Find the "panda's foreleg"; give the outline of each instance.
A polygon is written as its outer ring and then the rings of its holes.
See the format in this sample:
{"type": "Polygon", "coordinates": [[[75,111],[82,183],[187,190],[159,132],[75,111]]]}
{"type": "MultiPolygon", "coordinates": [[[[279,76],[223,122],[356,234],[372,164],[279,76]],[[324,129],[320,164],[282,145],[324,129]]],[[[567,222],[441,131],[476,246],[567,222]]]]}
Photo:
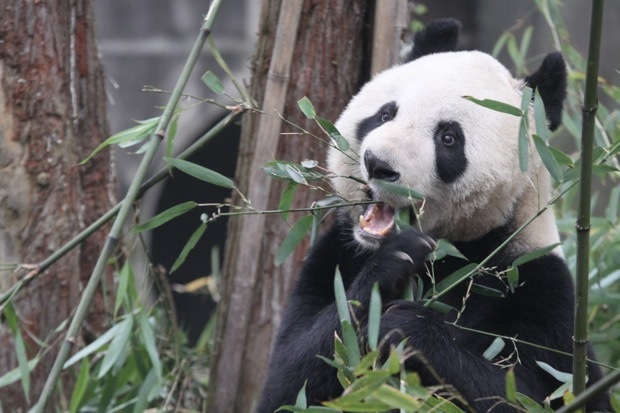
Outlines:
{"type": "Polygon", "coordinates": [[[387,238],[378,251],[371,255],[359,253],[351,243],[350,232],[337,223],[318,241],[305,261],[287,305],[286,313],[273,350],[267,379],[258,412],[271,412],[283,404],[293,404],[296,395],[306,381],[306,392],[309,403],[316,404],[339,395],[343,390],[338,381],[335,370],[317,357],[317,354],[332,359],[334,352],[334,333],[340,334],[340,323],[335,303],[333,282],[335,269],[339,265],[347,290],[347,299],[359,301],[355,316],[359,320],[365,319],[372,289],[376,281],[379,285],[385,302],[401,296],[406,282],[417,267],[422,269],[425,257],[432,251],[434,243],[431,239],[414,231],[407,231],[387,238]]]}
{"type": "MultiPolygon", "coordinates": [[[[408,355],[405,366],[407,370],[417,372],[425,386],[446,385],[446,393],[455,395],[455,403],[469,405],[475,412],[514,412],[518,410],[506,403],[506,371],[493,364],[488,360],[460,346],[457,332],[451,331],[452,327],[444,322],[440,313],[425,307],[418,303],[409,301],[396,301],[389,304],[381,319],[382,349],[386,354],[390,347],[398,345],[401,341],[406,340],[408,355]]],[[[545,396],[517,377],[517,391],[540,400],[545,396]]]]}

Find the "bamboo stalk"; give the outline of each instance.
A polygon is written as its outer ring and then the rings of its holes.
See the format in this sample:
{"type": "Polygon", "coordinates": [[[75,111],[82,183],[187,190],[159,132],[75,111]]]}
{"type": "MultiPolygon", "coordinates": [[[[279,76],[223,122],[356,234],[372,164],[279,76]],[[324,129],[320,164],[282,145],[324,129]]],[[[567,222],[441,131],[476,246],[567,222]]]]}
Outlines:
{"type": "Polygon", "coordinates": [[[612,386],[620,381],[620,370],[616,370],[600,380],[593,384],[586,390],[578,395],[575,399],[568,404],[557,410],[556,413],[571,413],[583,407],[589,400],[610,388],[612,386]]]}
{"type": "Polygon", "coordinates": [[[133,204],[137,197],[143,180],[157,151],[160,142],[164,137],[182,92],[197,61],[203,46],[210,34],[216,16],[223,0],[215,0],[211,5],[192,49],[157,126],[155,133],[151,135],[147,149],[111,229],[92,274],[85,288],[72,320],[37,403],[30,411],[34,413],[42,413],[57,382],[64,364],[75,341],[96,290],[100,282],[109,258],[114,251],[119,241],[124,223],[129,214],[133,204]]]}
{"type": "Polygon", "coordinates": [[[590,226],[590,212],[594,132],[598,102],[597,86],[603,11],[603,0],[593,0],[585,87],[585,94],[583,112],[580,182],[578,217],[576,224],[577,236],[576,295],[575,310],[574,342],[573,349],[574,354],[573,363],[573,389],[575,396],[583,392],[586,386],[587,364],[586,360],[588,344],[588,300],[589,278],[590,226]]]}
{"type": "Polygon", "coordinates": [[[403,33],[406,28],[408,15],[407,10],[407,1],[403,0],[398,0],[394,1],[379,1],[375,2],[375,12],[373,30],[373,43],[372,52],[371,77],[399,62],[399,50],[402,48],[400,43],[403,33]]]}

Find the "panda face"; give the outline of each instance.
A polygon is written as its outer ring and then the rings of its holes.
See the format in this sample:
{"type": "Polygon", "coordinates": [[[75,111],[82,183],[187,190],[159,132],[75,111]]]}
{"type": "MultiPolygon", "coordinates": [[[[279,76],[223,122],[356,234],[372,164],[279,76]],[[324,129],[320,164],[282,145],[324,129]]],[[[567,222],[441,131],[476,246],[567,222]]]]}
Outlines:
{"type": "Polygon", "coordinates": [[[376,248],[383,237],[394,228],[394,213],[405,208],[418,213],[411,213],[418,228],[436,237],[456,241],[473,239],[506,222],[514,215],[514,206],[528,186],[537,185],[540,161],[530,153],[530,173],[524,174],[519,170],[517,141],[520,118],[487,109],[463,98],[467,96],[496,100],[520,107],[522,82],[512,78],[507,69],[486,53],[468,51],[431,54],[381,73],[368,83],[351,101],[336,123],[336,127],[349,140],[350,148],[345,155],[332,147],[328,159],[329,167],[335,175],[332,181],[337,192],[351,200],[376,200],[370,207],[358,206],[350,208],[346,219],[353,221],[355,238],[363,248],[376,248]],[[407,199],[385,190],[375,180],[385,181],[416,190],[424,195],[424,201],[407,199]],[[347,177],[356,177],[368,182],[367,187],[347,177]]]}

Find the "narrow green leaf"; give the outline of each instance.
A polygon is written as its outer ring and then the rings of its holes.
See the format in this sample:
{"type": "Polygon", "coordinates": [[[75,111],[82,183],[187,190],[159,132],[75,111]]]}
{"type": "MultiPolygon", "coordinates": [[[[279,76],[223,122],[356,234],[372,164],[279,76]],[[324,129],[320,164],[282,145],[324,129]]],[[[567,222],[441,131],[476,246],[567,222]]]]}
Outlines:
{"type": "Polygon", "coordinates": [[[299,184],[307,185],[307,182],[305,178],[299,169],[292,165],[286,165],[285,167],[288,175],[293,181],[299,184]]]}
{"type": "Polygon", "coordinates": [[[193,209],[199,205],[195,202],[191,201],[188,201],[183,203],[176,205],[160,213],[134,228],[135,233],[141,232],[149,230],[156,228],[181,215],[193,209]]]}
{"type": "Polygon", "coordinates": [[[373,286],[370,299],[368,321],[368,341],[370,349],[374,351],[377,349],[380,324],[381,313],[382,303],[378,285],[376,282],[373,286]]]}
{"type": "Polygon", "coordinates": [[[535,127],[536,133],[545,143],[548,142],[549,138],[548,126],[547,122],[545,109],[543,101],[538,88],[534,92],[534,113],[535,127]]]}
{"type": "Polygon", "coordinates": [[[499,337],[496,337],[488,348],[484,351],[483,356],[487,360],[491,361],[498,355],[499,355],[504,348],[505,347],[505,343],[503,339],[499,337]]]}
{"type": "Polygon", "coordinates": [[[556,181],[561,182],[563,179],[563,173],[555,157],[547,145],[542,138],[535,134],[532,137],[539,155],[543,163],[550,174],[556,181]]]}
{"type": "Polygon", "coordinates": [[[492,288],[487,286],[474,283],[472,285],[471,291],[476,294],[491,297],[501,298],[505,296],[504,292],[500,290],[492,288]]]}
{"type": "Polygon", "coordinates": [[[172,119],[167,133],[166,140],[167,144],[166,153],[166,157],[172,157],[173,153],[174,143],[176,135],[178,128],[178,122],[180,117],[177,113],[172,119]]]}
{"type": "Polygon", "coordinates": [[[297,103],[303,114],[309,119],[315,119],[316,117],[316,112],[310,100],[305,96],[304,97],[300,99],[297,103]]]}
{"type": "Polygon", "coordinates": [[[193,249],[197,244],[206,230],[207,226],[205,223],[202,223],[192,234],[183,248],[181,252],[173,264],[170,271],[171,273],[177,270],[185,261],[188,255],[193,249]]]}
{"type": "Polygon", "coordinates": [[[148,404],[159,391],[161,387],[160,383],[157,378],[157,376],[153,369],[151,369],[145,378],[138,392],[138,394],[133,407],[133,413],[143,413],[148,406],[148,404]]]}
{"type": "Polygon", "coordinates": [[[198,179],[212,184],[218,186],[231,189],[235,187],[234,183],[231,179],[205,167],[183,160],[175,158],[164,158],[169,164],[183,172],[198,179]]]}
{"type": "Polygon", "coordinates": [[[288,256],[293,253],[293,252],[298,245],[304,238],[312,226],[313,220],[313,215],[306,215],[296,222],[289,232],[276,252],[275,263],[276,266],[281,265],[288,256]]]}
{"type": "Polygon", "coordinates": [[[375,185],[393,194],[408,198],[409,199],[414,199],[423,200],[424,198],[423,194],[413,189],[407,187],[382,180],[375,179],[371,179],[370,182],[375,185]]]}
{"type": "Polygon", "coordinates": [[[305,381],[304,384],[298,394],[296,398],[295,407],[304,409],[307,408],[306,387],[307,381],[305,381]]]}
{"type": "Polygon", "coordinates": [[[339,319],[342,321],[347,321],[351,324],[351,319],[349,311],[348,302],[341,274],[339,268],[337,267],[335,272],[334,283],[334,287],[335,297],[339,319]]]}
{"type": "MultiPolygon", "coordinates": [[[[19,366],[15,368],[0,376],[0,388],[2,388],[17,382],[17,381],[21,380],[22,374],[21,368],[19,366]]],[[[33,358],[34,359],[29,360],[27,364],[28,370],[30,372],[35,368],[40,360],[40,356],[38,355],[33,358]]]]}
{"type": "Polygon", "coordinates": [[[114,365],[118,358],[121,357],[123,350],[128,344],[131,336],[133,324],[133,317],[129,316],[117,324],[119,328],[118,334],[114,336],[106,352],[101,364],[97,377],[99,379],[104,377],[114,365]]]}
{"type": "Polygon", "coordinates": [[[527,172],[528,168],[529,156],[529,141],[528,132],[527,117],[523,117],[520,126],[518,136],[518,155],[520,170],[523,172],[527,172]]]}
{"type": "Polygon", "coordinates": [[[380,401],[385,403],[391,407],[412,411],[418,411],[421,405],[421,403],[409,394],[403,393],[396,389],[386,384],[384,384],[372,394],[373,396],[380,401]]]}
{"type": "Polygon", "coordinates": [[[560,165],[566,166],[570,168],[575,168],[575,164],[573,160],[566,154],[557,148],[556,148],[552,146],[548,146],[548,148],[556,160],[560,165]]]}
{"type": "Polygon", "coordinates": [[[549,253],[558,246],[561,244],[557,243],[536,250],[525,254],[519,257],[513,261],[512,265],[515,267],[519,266],[548,254],[549,253]]]}
{"type": "Polygon", "coordinates": [[[443,259],[446,256],[450,256],[463,259],[467,261],[468,259],[451,243],[445,239],[438,239],[437,242],[437,248],[434,253],[434,259],[437,260],[443,259]]]}
{"type": "Polygon", "coordinates": [[[522,37],[521,41],[520,50],[520,55],[524,57],[528,55],[527,54],[531,40],[532,37],[533,29],[530,25],[525,30],[522,37]]]}
{"type": "Polygon", "coordinates": [[[159,382],[162,380],[162,367],[155,341],[155,337],[147,316],[141,311],[137,316],[139,324],[140,332],[145,347],[149,356],[154,371],[159,382]]]}
{"type": "Polygon", "coordinates": [[[357,337],[355,330],[350,322],[346,320],[342,320],[341,325],[343,337],[343,342],[347,352],[348,366],[354,368],[358,365],[361,359],[361,354],[357,337]]]}
{"type": "Polygon", "coordinates": [[[495,57],[497,58],[500,52],[504,47],[506,43],[508,38],[508,37],[513,34],[509,32],[504,32],[498,39],[495,44],[491,54],[495,57]]]}
{"type": "Polygon", "coordinates": [[[90,376],[89,375],[90,368],[90,364],[87,358],[82,360],[80,368],[74,387],[71,397],[69,409],[70,413],[76,413],[81,406],[81,402],[87,388],[90,376]]]}
{"type": "Polygon", "coordinates": [[[620,201],[620,186],[616,186],[616,187],[612,189],[609,198],[609,202],[606,208],[605,215],[608,221],[614,225],[618,222],[619,218],[619,210],[618,206],[620,201]]]}
{"type": "Polygon", "coordinates": [[[542,413],[553,412],[553,410],[548,410],[546,409],[536,402],[523,394],[515,392],[515,398],[519,403],[524,408],[526,412],[531,413],[542,413]]]}
{"type": "Polygon", "coordinates": [[[551,375],[557,380],[563,383],[573,383],[573,375],[570,373],[560,371],[556,369],[550,365],[544,362],[540,361],[536,361],[536,364],[542,369],[551,375]]]}
{"type": "Polygon", "coordinates": [[[337,406],[343,408],[343,410],[347,410],[353,404],[362,402],[366,398],[383,385],[389,376],[384,374],[382,375],[367,375],[361,377],[352,383],[344,392],[342,396],[333,401],[332,406],[337,406]]]}
{"type": "Polygon", "coordinates": [[[212,91],[217,94],[222,94],[225,90],[223,85],[219,78],[211,70],[207,70],[201,78],[204,84],[212,91]]]}
{"type": "Polygon", "coordinates": [[[108,146],[116,144],[122,147],[126,147],[134,145],[140,142],[153,133],[154,133],[159,121],[160,117],[157,117],[142,121],[138,121],[138,125],[120,132],[111,136],[94,149],[80,164],[81,165],[86,163],[99,152],[108,146]]]}
{"type": "Polygon", "coordinates": [[[523,111],[516,107],[509,104],[490,99],[477,99],[471,96],[462,96],[463,98],[479,105],[486,108],[499,112],[519,117],[523,116],[523,111]]]}
{"type": "Polygon", "coordinates": [[[122,304],[125,300],[128,290],[129,284],[134,282],[133,271],[130,264],[129,260],[127,260],[122,267],[118,277],[119,281],[115,299],[114,312],[115,318],[118,313],[122,304]]]}
{"type": "Polygon", "coordinates": [[[513,368],[510,368],[506,374],[506,397],[508,401],[513,403],[516,402],[516,395],[517,391],[516,384],[516,380],[513,368]]]}
{"type": "Polygon", "coordinates": [[[511,293],[514,293],[515,289],[518,287],[519,281],[519,274],[518,267],[514,266],[513,266],[508,269],[507,274],[507,279],[508,283],[511,293]]]}
{"type": "Polygon", "coordinates": [[[281,214],[282,217],[285,221],[288,217],[289,211],[291,207],[298,185],[296,182],[289,182],[283,191],[280,199],[278,209],[282,211],[281,214]]]}
{"type": "Polygon", "coordinates": [[[336,146],[339,150],[344,152],[349,149],[349,143],[346,139],[330,121],[321,117],[317,117],[316,120],[323,129],[333,141],[336,146]]]}
{"type": "Polygon", "coordinates": [[[25,343],[19,326],[14,308],[11,302],[8,302],[4,309],[5,316],[13,337],[20,375],[21,375],[22,388],[26,399],[29,403],[30,397],[29,391],[30,389],[30,375],[29,377],[30,370],[28,364],[28,360],[25,343]]]}
{"type": "Polygon", "coordinates": [[[63,366],[63,369],[66,369],[72,365],[76,362],[93,353],[112,340],[119,332],[123,325],[123,321],[115,324],[102,335],[85,347],[72,356],[69,360],[67,360],[63,366]]]}
{"type": "MultiPolygon", "coordinates": [[[[435,293],[439,293],[447,289],[459,284],[463,281],[475,275],[474,269],[479,265],[475,263],[470,263],[465,266],[454,272],[448,276],[443,280],[435,285],[435,293]]],[[[425,293],[424,298],[430,298],[434,291],[430,290],[425,293]]]]}

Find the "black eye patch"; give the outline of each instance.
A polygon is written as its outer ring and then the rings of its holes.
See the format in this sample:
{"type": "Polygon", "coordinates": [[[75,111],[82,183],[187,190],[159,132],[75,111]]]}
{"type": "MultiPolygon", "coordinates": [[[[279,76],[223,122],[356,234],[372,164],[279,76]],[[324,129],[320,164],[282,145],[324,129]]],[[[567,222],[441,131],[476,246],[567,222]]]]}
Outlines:
{"type": "Polygon", "coordinates": [[[458,122],[453,122],[443,121],[438,123],[434,133],[434,137],[436,161],[436,170],[439,177],[444,183],[452,183],[466,171],[468,163],[465,153],[465,137],[462,128],[458,122]]]}
{"type": "Polygon", "coordinates": [[[359,141],[363,140],[364,137],[373,130],[387,122],[393,120],[397,113],[398,109],[397,103],[393,101],[385,104],[374,114],[360,122],[357,127],[356,136],[359,141]]]}

